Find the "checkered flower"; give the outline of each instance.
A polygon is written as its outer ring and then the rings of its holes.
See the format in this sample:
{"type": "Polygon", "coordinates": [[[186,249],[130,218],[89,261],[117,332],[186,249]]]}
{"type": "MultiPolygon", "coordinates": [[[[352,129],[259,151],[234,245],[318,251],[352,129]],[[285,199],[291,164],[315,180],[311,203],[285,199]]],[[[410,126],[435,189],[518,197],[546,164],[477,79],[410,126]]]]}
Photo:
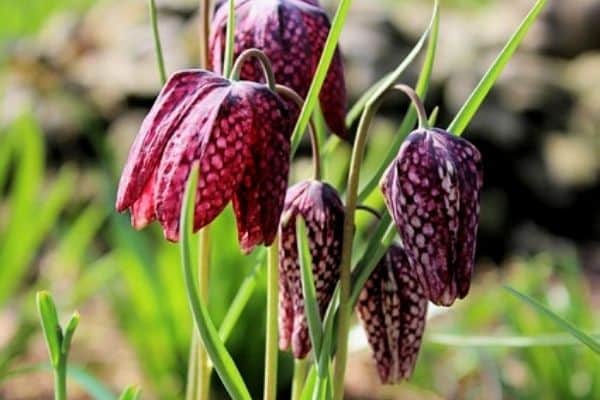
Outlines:
{"type": "MultiPolygon", "coordinates": [[[[302,98],[306,96],[327,38],[330,27],[329,19],[325,11],[321,8],[316,0],[235,0],[236,16],[235,51],[235,59],[246,49],[256,48],[264,52],[271,62],[277,83],[287,86],[296,91],[302,98]]],[[[346,108],[346,93],[342,59],[337,49],[320,94],[320,102],[327,125],[335,134],[344,137],[346,132],[344,120],[346,108]]],[[[210,41],[210,57],[213,68],[216,72],[221,72],[225,49],[228,8],[225,4],[217,8],[211,28],[210,41]]],[[[249,60],[242,66],[240,78],[259,82],[264,79],[261,68],[257,60],[249,60]]],[[[297,107],[294,105],[289,108],[298,112],[297,107]]]]}
{"type": "Polygon", "coordinates": [[[391,384],[410,377],[414,368],[420,347],[426,319],[427,306],[428,302],[415,274],[402,247],[393,244],[380,261],[362,289],[357,305],[357,311],[362,322],[377,365],[377,370],[382,383],[391,384]]]}
{"type": "Polygon", "coordinates": [[[185,70],[172,75],[162,90],[144,121],[132,146],[119,183],[116,205],[118,211],[130,210],[134,227],[140,229],[156,219],[161,223],[167,240],[178,241],[179,219],[184,190],[191,167],[197,161],[201,167],[196,199],[194,229],[198,230],[212,221],[232,199],[237,222],[240,245],[246,253],[259,244],[270,244],[276,235],[288,181],[290,138],[293,122],[287,109],[280,97],[262,84],[228,80],[210,72],[199,70],[185,70]]]}
{"type": "Polygon", "coordinates": [[[279,285],[280,289],[279,310],[279,345],[282,350],[291,349],[296,358],[304,358],[311,348],[308,327],[304,307],[296,230],[296,218],[303,218],[306,224],[317,298],[321,315],[323,316],[327,308],[339,277],[343,231],[344,208],[335,189],[326,183],[312,180],[299,183],[289,189],[286,197],[280,232],[280,244],[279,285]]]}
{"type": "Polygon", "coordinates": [[[483,177],[480,153],[471,143],[439,129],[418,129],[411,133],[403,144],[396,158],[390,166],[382,179],[382,189],[387,206],[397,227],[408,257],[429,300],[438,305],[450,306],[458,298],[463,298],[468,294],[473,268],[479,212],[479,200],[483,177]]]}

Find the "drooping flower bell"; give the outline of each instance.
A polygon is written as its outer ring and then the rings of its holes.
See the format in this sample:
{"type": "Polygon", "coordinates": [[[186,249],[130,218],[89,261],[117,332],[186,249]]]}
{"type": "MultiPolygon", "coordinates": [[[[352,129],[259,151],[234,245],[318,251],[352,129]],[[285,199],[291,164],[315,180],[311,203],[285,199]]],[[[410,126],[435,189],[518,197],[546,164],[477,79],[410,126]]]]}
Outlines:
{"type": "Polygon", "coordinates": [[[362,289],[357,304],[357,310],[364,327],[376,363],[378,374],[382,383],[391,384],[410,377],[414,368],[420,347],[425,324],[428,301],[403,249],[397,245],[392,245],[380,261],[362,289]]]}
{"type": "Polygon", "coordinates": [[[264,85],[245,81],[231,81],[205,70],[186,70],[171,75],[144,121],[132,146],[119,183],[116,205],[118,212],[130,209],[133,227],[140,229],[156,219],[162,226],[167,240],[178,241],[179,219],[183,193],[191,167],[196,161],[201,166],[195,205],[194,229],[198,230],[212,221],[232,199],[238,227],[238,236],[242,250],[247,252],[260,243],[270,244],[276,235],[288,181],[290,138],[293,122],[282,99],[264,85]]]}
{"type": "MultiPolygon", "coordinates": [[[[330,27],[328,16],[315,0],[235,0],[236,15],[235,58],[245,50],[255,48],[262,50],[271,61],[277,83],[287,86],[296,91],[302,98],[306,96],[327,38],[330,27]]],[[[346,108],[346,93],[342,60],[339,50],[337,48],[320,94],[320,102],[327,125],[336,134],[344,138],[346,132],[344,120],[346,108]]],[[[225,3],[217,9],[211,26],[210,43],[210,59],[213,69],[217,72],[221,72],[225,49],[228,8],[225,3]]],[[[260,65],[254,60],[247,60],[241,71],[241,78],[258,82],[263,79],[260,65]]],[[[291,105],[291,109],[299,111],[291,105]]]]}
{"type": "Polygon", "coordinates": [[[382,180],[382,189],[387,206],[397,227],[408,257],[430,301],[438,305],[450,306],[458,298],[464,298],[468,293],[473,269],[479,213],[479,201],[483,178],[481,156],[478,150],[470,142],[437,128],[415,130],[407,137],[396,158],[389,167],[382,180]]]}
{"type": "Polygon", "coordinates": [[[279,347],[283,350],[287,350],[291,347],[293,355],[297,358],[304,358],[311,348],[308,327],[304,309],[296,227],[296,218],[303,218],[306,224],[316,292],[321,316],[325,313],[339,278],[343,232],[344,207],[335,189],[326,183],[315,180],[299,182],[288,190],[286,197],[280,230],[279,291],[279,347]]]}

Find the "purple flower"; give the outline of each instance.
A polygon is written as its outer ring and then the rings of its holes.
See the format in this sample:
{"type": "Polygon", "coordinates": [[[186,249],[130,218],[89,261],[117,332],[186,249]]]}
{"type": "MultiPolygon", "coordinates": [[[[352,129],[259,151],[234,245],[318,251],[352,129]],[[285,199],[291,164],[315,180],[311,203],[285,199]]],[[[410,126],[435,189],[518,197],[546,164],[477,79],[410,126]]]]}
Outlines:
{"type": "Polygon", "coordinates": [[[473,268],[479,212],[479,200],[483,177],[480,152],[470,143],[438,128],[413,131],[408,137],[382,180],[382,189],[387,206],[397,227],[411,265],[415,270],[429,300],[438,305],[450,306],[458,298],[463,298],[468,294],[473,268]]]}
{"type": "Polygon", "coordinates": [[[423,291],[403,249],[397,245],[392,245],[373,271],[361,292],[357,305],[357,311],[362,322],[377,365],[377,370],[382,383],[391,384],[410,377],[414,368],[420,347],[425,324],[428,301],[423,291]]]}
{"type": "MultiPolygon", "coordinates": [[[[256,48],[264,52],[271,61],[277,83],[290,87],[298,93],[302,98],[306,96],[327,38],[330,27],[328,16],[315,0],[235,0],[236,18],[235,59],[246,49],[256,48]]],[[[337,49],[320,94],[320,101],[325,119],[330,129],[339,136],[345,137],[346,131],[344,122],[346,107],[346,92],[341,54],[337,49]]],[[[210,42],[210,57],[215,72],[221,72],[225,48],[228,7],[223,5],[216,10],[211,29],[210,42]]],[[[262,69],[256,60],[247,60],[241,70],[240,78],[259,82],[263,80],[262,69]]],[[[298,111],[295,105],[290,109],[298,111]]]]}
{"type": "Polygon", "coordinates": [[[260,243],[270,244],[275,238],[287,186],[292,122],[288,110],[279,96],[260,83],[230,81],[210,72],[199,70],[187,70],[173,74],[162,90],[144,121],[132,146],[119,183],[116,207],[120,212],[130,208],[133,226],[138,229],[157,219],[162,226],[167,240],[178,241],[179,219],[183,193],[192,164],[199,161],[200,173],[196,197],[194,230],[198,230],[212,221],[232,199],[241,247],[246,253],[260,243]]]}
{"type": "Polygon", "coordinates": [[[295,358],[303,358],[310,351],[311,347],[304,307],[296,230],[296,217],[302,217],[307,225],[308,240],[312,261],[312,269],[315,281],[316,293],[321,315],[325,313],[339,277],[343,231],[344,208],[335,189],[326,183],[318,181],[305,181],[295,185],[289,189],[286,198],[280,231],[279,296],[279,346],[283,351],[291,348],[295,358]]]}

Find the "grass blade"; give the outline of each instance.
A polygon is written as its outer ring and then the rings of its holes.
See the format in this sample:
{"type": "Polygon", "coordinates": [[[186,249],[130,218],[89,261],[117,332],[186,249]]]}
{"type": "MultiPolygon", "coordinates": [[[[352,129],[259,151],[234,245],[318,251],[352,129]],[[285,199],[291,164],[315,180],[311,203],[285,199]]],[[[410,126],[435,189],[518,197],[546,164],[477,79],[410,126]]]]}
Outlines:
{"type": "Polygon", "coordinates": [[[547,0],[538,0],[525,18],[511,37],[493,63],[459,111],[449,126],[447,130],[455,135],[460,136],[469,123],[498,78],[502,71],[517,49],[528,31],[546,4],[547,0]]]}
{"type": "Polygon", "coordinates": [[[181,241],[180,245],[181,259],[188,298],[196,327],[206,350],[219,376],[230,396],[235,400],[241,399],[250,400],[251,396],[233,360],[219,337],[218,333],[210,318],[206,306],[199,298],[193,272],[194,270],[191,246],[194,241],[192,232],[194,216],[194,208],[199,171],[196,163],[191,171],[186,187],[180,218],[180,231],[181,241]]]}
{"type": "Polygon", "coordinates": [[[61,353],[62,331],[59,323],[56,306],[49,292],[41,291],[37,293],[36,299],[37,305],[45,340],[47,345],[50,358],[52,365],[56,367],[60,363],[61,353]]]}
{"type": "Polygon", "coordinates": [[[141,392],[140,388],[134,385],[132,385],[124,389],[124,390],[119,397],[119,400],[138,400],[140,397],[141,392]]]}
{"type": "MultiPolygon", "coordinates": [[[[540,347],[550,347],[567,346],[582,345],[582,342],[574,338],[573,335],[567,334],[526,335],[514,336],[491,336],[469,335],[458,335],[452,334],[434,333],[426,336],[425,340],[430,343],[447,346],[475,348],[478,347],[498,347],[517,348],[540,347]]],[[[593,335],[594,339],[599,338],[600,335],[593,335]]]]}
{"type": "Polygon", "coordinates": [[[317,299],[312,268],[312,259],[308,245],[306,224],[302,218],[298,218],[296,225],[298,247],[298,251],[302,281],[302,291],[304,299],[305,314],[306,314],[313,351],[315,355],[315,359],[319,359],[321,348],[323,332],[317,299]]]}
{"type": "Polygon", "coordinates": [[[568,321],[564,319],[534,299],[508,286],[504,288],[515,296],[532,307],[540,314],[544,314],[555,322],[560,327],[568,332],[574,337],[593,351],[598,354],[600,354],[600,343],[590,336],[580,330],[568,321]]]}

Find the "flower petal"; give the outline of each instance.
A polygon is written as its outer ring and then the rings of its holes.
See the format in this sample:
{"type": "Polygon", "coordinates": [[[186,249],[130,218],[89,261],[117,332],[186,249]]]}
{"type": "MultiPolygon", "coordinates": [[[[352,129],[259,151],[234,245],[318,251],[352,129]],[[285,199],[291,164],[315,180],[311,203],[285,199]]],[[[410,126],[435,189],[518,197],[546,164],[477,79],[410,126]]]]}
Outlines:
{"type": "Polygon", "coordinates": [[[145,119],[132,146],[119,183],[116,205],[117,211],[123,211],[131,206],[141,194],[158,165],[164,148],[177,129],[182,119],[186,116],[189,109],[213,89],[215,85],[222,84],[223,79],[206,71],[200,70],[188,70],[174,73],[165,85],[145,119]]]}
{"type": "Polygon", "coordinates": [[[153,195],[155,180],[156,182],[156,171],[148,181],[142,193],[131,207],[131,224],[136,229],[142,229],[156,219],[156,214],[153,195]]]}
{"type": "Polygon", "coordinates": [[[247,82],[239,82],[233,86],[242,93],[252,113],[251,120],[252,125],[244,132],[250,154],[246,161],[241,182],[233,197],[233,205],[237,223],[239,240],[242,250],[247,253],[260,244],[270,245],[275,238],[284,202],[287,187],[290,158],[290,138],[292,126],[286,107],[277,95],[269,90],[266,86],[247,82]]]}

